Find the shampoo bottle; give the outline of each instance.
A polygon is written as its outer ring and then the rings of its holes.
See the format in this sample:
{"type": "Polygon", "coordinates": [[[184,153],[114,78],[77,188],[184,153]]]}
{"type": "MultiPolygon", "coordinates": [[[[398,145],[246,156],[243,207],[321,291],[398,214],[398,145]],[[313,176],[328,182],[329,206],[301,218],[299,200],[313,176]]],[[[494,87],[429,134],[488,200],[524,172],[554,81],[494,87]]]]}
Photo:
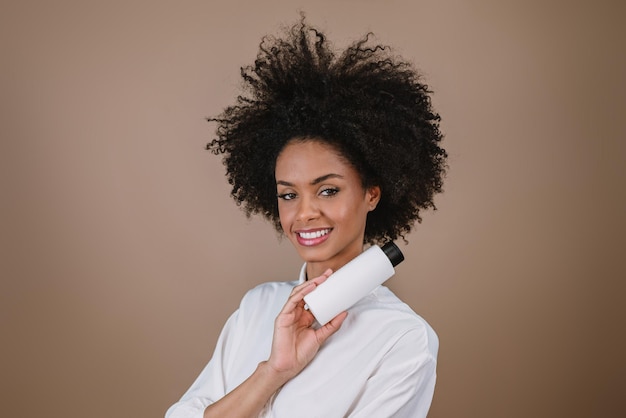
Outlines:
{"type": "Polygon", "coordinates": [[[338,314],[348,309],[378,286],[395,274],[394,267],[404,260],[404,256],[400,250],[392,241],[381,247],[374,245],[346,264],[328,277],[328,279],[309,294],[304,297],[305,303],[320,325],[324,325],[338,314]]]}

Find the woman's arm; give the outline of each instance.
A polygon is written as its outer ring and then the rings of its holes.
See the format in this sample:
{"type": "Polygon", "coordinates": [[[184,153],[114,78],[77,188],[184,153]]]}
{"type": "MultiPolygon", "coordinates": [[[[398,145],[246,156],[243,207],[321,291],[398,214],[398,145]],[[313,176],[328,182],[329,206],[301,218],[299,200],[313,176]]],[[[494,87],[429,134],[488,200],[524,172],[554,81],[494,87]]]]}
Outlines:
{"type": "Polygon", "coordinates": [[[304,309],[304,296],[314,290],[316,286],[324,282],[333,271],[327,270],[323,275],[295,287],[283,308],[275,320],[271,352],[268,360],[260,363],[252,375],[236,388],[218,401],[208,406],[204,412],[204,418],[221,417],[256,417],[274,393],[287,382],[301,372],[314,357],[323,343],[338,330],[346,317],[348,312],[342,312],[328,323],[318,329],[311,328],[314,320],[312,313],[304,309]]]}

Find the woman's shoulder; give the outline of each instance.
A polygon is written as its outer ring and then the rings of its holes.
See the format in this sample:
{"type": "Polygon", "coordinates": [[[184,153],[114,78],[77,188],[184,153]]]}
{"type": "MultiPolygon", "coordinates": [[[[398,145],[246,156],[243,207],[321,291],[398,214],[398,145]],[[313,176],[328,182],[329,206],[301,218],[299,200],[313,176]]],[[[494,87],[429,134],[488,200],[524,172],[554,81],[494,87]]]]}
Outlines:
{"type": "Polygon", "coordinates": [[[273,282],[267,282],[257,285],[246,292],[241,301],[240,306],[240,310],[255,310],[259,308],[267,308],[276,306],[280,309],[289,296],[293,288],[297,285],[297,281],[277,281],[273,282]]]}
{"type": "Polygon", "coordinates": [[[354,307],[357,326],[370,328],[376,334],[384,336],[389,343],[416,345],[429,352],[436,357],[439,345],[439,340],[437,334],[428,322],[408,305],[396,296],[391,290],[384,286],[380,286],[365,299],[361,301],[354,307]]]}

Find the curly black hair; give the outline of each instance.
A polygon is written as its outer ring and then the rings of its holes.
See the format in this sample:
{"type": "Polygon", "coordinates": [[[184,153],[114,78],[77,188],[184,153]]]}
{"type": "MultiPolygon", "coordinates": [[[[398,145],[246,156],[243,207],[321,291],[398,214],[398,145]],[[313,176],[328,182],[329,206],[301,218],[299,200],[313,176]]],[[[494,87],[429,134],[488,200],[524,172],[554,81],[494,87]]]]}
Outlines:
{"type": "Polygon", "coordinates": [[[390,55],[388,46],[370,45],[371,33],[351,45],[341,55],[336,56],[324,34],[306,24],[304,19],[286,31],[285,38],[264,37],[254,64],[240,69],[247,95],[238,95],[236,105],[227,107],[220,116],[207,119],[217,123],[216,137],[206,147],[216,155],[222,154],[232,196],[248,215],[261,213],[281,232],[274,174],[276,158],[289,141],[295,139],[310,139],[322,141],[335,147],[359,172],[364,187],[376,185],[381,188],[381,199],[376,209],[368,214],[364,240],[369,243],[381,243],[402,237],[410,231],[416,221],[421,222],[420,211],[429,208],[436,209],[433,201],[434,194],[441,192],[446,169],[447,153],[439,146],[442,136],[439,128],[440,116],[432,109],[429,89],[411,64],[390,55]]]}

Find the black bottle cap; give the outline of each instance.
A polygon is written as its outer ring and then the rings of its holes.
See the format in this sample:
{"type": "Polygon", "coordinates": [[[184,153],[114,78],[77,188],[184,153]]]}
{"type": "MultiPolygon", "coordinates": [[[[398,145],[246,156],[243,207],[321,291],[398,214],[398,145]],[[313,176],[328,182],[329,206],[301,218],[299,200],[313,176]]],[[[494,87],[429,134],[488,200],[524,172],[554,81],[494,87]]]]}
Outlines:
{"type": "Polygon", "coordinates": [[[404,260],[403,254],[399,248],[392,242],[388,242],[381,248],[385,254],[389,259],[394,267],[404,260]]]}

